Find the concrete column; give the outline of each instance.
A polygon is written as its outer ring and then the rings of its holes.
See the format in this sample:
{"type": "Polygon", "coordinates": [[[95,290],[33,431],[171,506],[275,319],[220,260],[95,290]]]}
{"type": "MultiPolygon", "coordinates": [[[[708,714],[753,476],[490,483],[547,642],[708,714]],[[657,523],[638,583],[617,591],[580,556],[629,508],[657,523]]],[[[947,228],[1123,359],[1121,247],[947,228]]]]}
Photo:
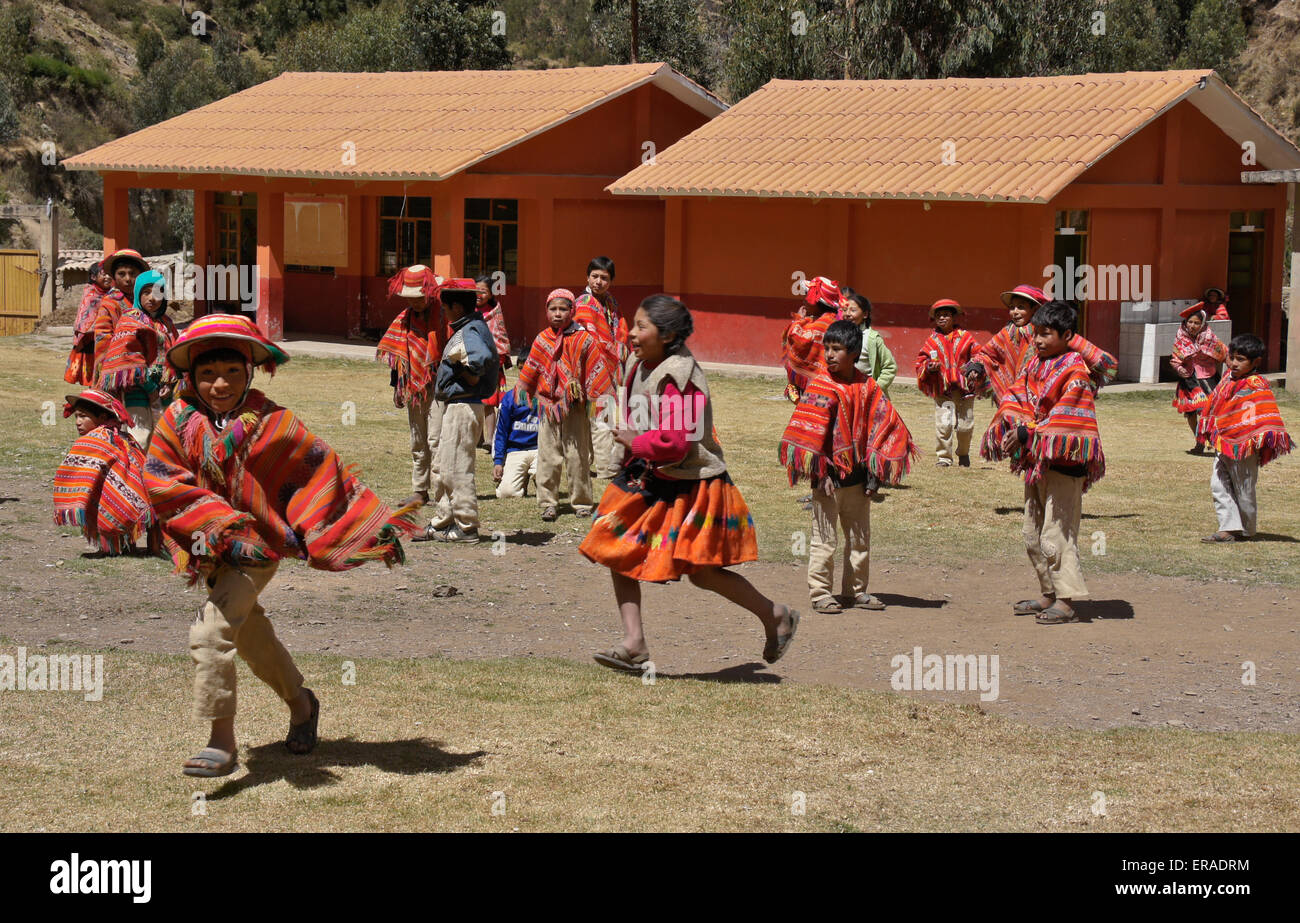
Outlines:
{"type": "Polygon", "coordinates": [[[284,193],[259,191],[257,201],[257,258],[258,280],[257,324],[271,340],[283,340],[284,276],[284,193]]]}

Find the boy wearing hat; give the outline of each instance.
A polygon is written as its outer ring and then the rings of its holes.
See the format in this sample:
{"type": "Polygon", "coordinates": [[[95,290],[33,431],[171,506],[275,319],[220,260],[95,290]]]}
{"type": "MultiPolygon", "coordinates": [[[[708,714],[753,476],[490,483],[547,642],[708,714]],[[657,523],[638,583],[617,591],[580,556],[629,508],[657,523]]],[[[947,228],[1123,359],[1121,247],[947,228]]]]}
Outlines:
{"type": "Polygon", "coordinates": [[[169,307],[162,273],[149,271],[137,276],[131,303],[124,303],[114,331],[104,352],[98,385],[103,390],[121,397],[131,419],[131,436],[146,448],[165,404],[170,402],[175,378],[166,365],[166,353],[178,336],[177,328],[166,313],[169,307]]]}
{"type": "Polygon", "coordinates": [[[149,532],[155,521],[143,480],[145,457],[139,445],[125,430],[130,421],[122,402],[102,391],[88,388],[77,394],[66,394],[63,417],[73,417],[78,435],[54,476],[53,499],[55,524],[80,528],[87,541],[101,553],[112,555],[129,553],[136,540],[149,532]]]}
{"type": "Polygon", "coordinates": [[[376,359],[385,363],[391,368],[390,385],[394,390],[393,401],[395,408],[407,410],[412,458],[412,493],[403,504],[428,503],[431,484],[436,472],[439,435],[443,406],[433,398],[434,370],[447,340],[447,329],[440,311],[429,313],[443,281],[426,266],[417,264],[400,271],[389,281],[389,294],[405,301],[407,306],[391,323],[377,347],[376,359]]]}
{"type": "Polygon", "coordinates": [[[113,281],[103,261],[96,261],[90,265],[88,279],[74,323],[74,338],[64,377],[68,383],[86,386],[93,384],[94,324],[99,302],[113,290],[113,281]]]}
{"type": "Polygon", "coordinates": [[[782,335],[782,360],[787,372],[788,383],[785,397],[796,403],[811,380],[826,371],[823,340],[827,329],[836,320],[841,300],[841,290],[838,283],[826,277],[818,276],[809,283],[804,301],[782,335]]]}
{"type": "Polygon", "coordinates": [[[434,400],[443,404],[436,431],[430,426],[430,443],[437,442],[437,467],[430,477],[435,514],[423,533],[414,537],[414,541],[478,542],[479,518],[475,476],[476,448],[481,437],[484,414],[483,400],[498,388],[499,365],[495,342],[485,321],[476,309],[476,285],[473,279],[463,278],[447,280],[438,292],[451,332],[434,377],[434,400]]]}
{"type": "Polygon", "coordinates": [[[189,630],[189,646],[196,668],[194,695],[196,717],[212,723],[208,745],[183,765],[187,776],[224,776],[236,769],[236,653],[284,700],[291,714],[286,747],[295,754],[309,753],[317,743],[319,705],[257,600],[283,558],[298,558],[321,570],[341,571],[378,559],[389,565],[404,560],[399,535],[412,531],[408,509],[392,512],[368,489],[325,442],[310,432],[295,415],[250,386],[255,366],[272,372],[289,358],[249,320],[241,315],[217,314],[197,319],[168,351],[168,362],[187,376],[178,398],[163,413],[148,452],[144,480],[168,550],[178,571],[205,581],[211,593],[189,630]]]}
{"type": "Polygon", "coordinates": [[[968,392],[962,370],[969,363],[976,344],[973,336],[958,325],[957,318],[963,309],[954,299],[939,299],[931,307],[928,315],[935,329],[922,344],[915,365],[918,388],[933,400],[936,408],[935,419],[937,467],[950,468],[955,457],[960,467],[970,467],[969,448],[974,425],[974,395],[968,392]]]}
{"type": "Polygon", "coordinates": [[[92,327],[93,335],[93,347],[92,380],[98,383],[101,379],[103,360],[123,306],[133,300],[135,281],[139,274],[148,271],[149,267],[137,251],[127,248],[116,251],[108,257],[106,262],[108,273],[112,277],[113,290],[99,301],[92,327]]]}

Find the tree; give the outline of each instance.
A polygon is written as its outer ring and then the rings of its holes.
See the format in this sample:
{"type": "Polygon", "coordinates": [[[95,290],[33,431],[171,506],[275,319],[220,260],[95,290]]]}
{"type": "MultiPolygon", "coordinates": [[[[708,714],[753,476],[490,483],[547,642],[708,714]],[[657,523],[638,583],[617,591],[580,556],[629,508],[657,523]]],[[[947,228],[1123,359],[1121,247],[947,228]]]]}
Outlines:
{"type": "Polygon", "coordinates": [[[504,34],[494,34],[493,23],[496,4],[466,0],[407,0],[405,12],[406,25],[414,39],[416,52],[421,68],[429,70],[491,70],[508,68],[512,60],[504,34]]]}
{"type": "Polygon", "coordinates": [[[213,66],[207,49],[195,42],[176,42],[150,70],[133,84],[131,98],[132,115],[137,129],[154,124],[229,95],[231,88],[219,78],[213,66]]]}
{"type": "Polygon", "coordinates": [[[146,73],[165,54],[165,43],[160,33],[154,28],[146,26],[140,29],[135,42],[135,51],[137,64],[141,73],[146,73]]]}
{"type": "Polygon", "coordinates": [[[772,79],[827,79],[843,76],[843,66],[836,70],[836,62],[831,51],[833,22],[840,15],[838,3],[812,0],[728,0],[723,9],[723,31],[726,42],[722,66],[722,75],[728,98],[734,101],[748,95],[772,79]]]}
{"type": "Polygon", "coordinates": [[[1211,68],[1231,82],[1237,76],[1236,58],[1246,46],[1247,36],[1240,9],[1233,0],[1199,0],[1191,11],[1187,21],[1185,43],[1176,61],[1176,67],[1188,69],[1211,68]]]}
{"type": "Polygon", "coordinates": [[[419,68],[415,45],[405,30],[401,8],[394,4],[353,12],[336,24],[315,23],[281,40],[275,54],[277,71],[375,72],[415,70],[419,68]]]}
{"type": "MultiPolygon", "coordinates": [[[[663,61],[707,88],[712,86],[717,73],[716,60],[717,29],[711,26],[696,0],[638,0],[638,61],[663,61]]],[[[593,0],[590,27],[594,45],[613,63],[631,62],[631,0],[593,0]]]]}

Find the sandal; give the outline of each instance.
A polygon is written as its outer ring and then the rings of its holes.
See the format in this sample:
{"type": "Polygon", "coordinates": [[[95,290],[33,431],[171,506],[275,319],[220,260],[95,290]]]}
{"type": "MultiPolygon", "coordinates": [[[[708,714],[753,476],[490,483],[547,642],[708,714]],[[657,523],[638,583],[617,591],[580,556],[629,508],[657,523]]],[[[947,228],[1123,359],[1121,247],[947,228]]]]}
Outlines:
{"type": "Polygon", "coordinates": [[[789,633],[782,635],[778,634],[776,638],[768,641],[764,649],[763,658],[769,665],[778,661],[783,657],[795,635],[800,619],[800,615],[796,610],[790,609],[789,614],[791,625],[789,633]]]}
{"type": "Polygon", "coordinates": [[[888,606],[873,595],[864,593],[854,597],[852,603],[853,607],[875,611],[884,611],[888,606]]]}
{"type": "Polygon", "coordinates": [[[1048,625],[1053,625],[1080,622],[1090,622],[1091,618],[1080,615],[1078,611],[1070,612],[1060,609],[1054,605],[1039,613],[1036,618],[1037,624],[1048,625]]]}
{"type": "Polygon", "coordinates": [[[210,778],[230,775],[238,766],[237,751],[226,754],[222,751],[215,748],[205,747],[197,754],[189,759],[183,767],[183,773],[190,776],[210,778]],[[191,767],[190,763],[203,763],[208,765],[191,767]]]}
{"type": "Polygon", "coordinates": [[[837,614],[843,612],[843,608],[838,601],[829,597],[825,597],[812,602],[812,607],[815,612],[826,614],[837,614]]]}
{"type": "Polygon", "coordinates": [[[1013,615],[1024,615],[1035,614],[1044,612],[1046,608],[1036,600],[1032,599],[1025,599],[1017,602],[1013,604],[1013,615]]]}
{"type": "Polygon", "coordinates": [[[1231,543],[1238,540],[1230,533],[1219,531],[1202,538],[1200,542],[1207,543],[1231,543]]]}
{"type": "Polygon", "coordinates": [[[620,643],[607,651],[594,654],[593,659],[602,666],[622,672],[641,674],[646,671],[649,658],[648,652],[635,655],[630,654],[626,647],[620,643]]]}
{"type": "Polygon", "coordinates": [[[311,702],[311,714],[307,721],[297,724],[291,724],[285,743],[290,752],[300,755],[308,754],[315,748],[318,742],[318,735],[317,731],[320,709],[320,704],[317,698],[310,689],[304,689],[311,702]]]}

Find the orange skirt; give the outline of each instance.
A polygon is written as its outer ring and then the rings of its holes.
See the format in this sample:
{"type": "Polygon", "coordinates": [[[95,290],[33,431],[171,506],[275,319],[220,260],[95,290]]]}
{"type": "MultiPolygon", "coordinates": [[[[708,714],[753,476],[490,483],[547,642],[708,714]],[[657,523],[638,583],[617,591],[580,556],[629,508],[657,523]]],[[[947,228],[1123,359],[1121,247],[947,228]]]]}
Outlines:
{"type": "Polygon", "coordinates": [[[640,459],[624,467],[603,493],[592,527],[578,550],[589,559],[627,577],[646,582],[676,581],[702,567],[722,567],[757,560],[757,544],[752,515],[739,491],[726,473],[712,478],[696,480],[662,478],[648,472],[640,459]]]}

